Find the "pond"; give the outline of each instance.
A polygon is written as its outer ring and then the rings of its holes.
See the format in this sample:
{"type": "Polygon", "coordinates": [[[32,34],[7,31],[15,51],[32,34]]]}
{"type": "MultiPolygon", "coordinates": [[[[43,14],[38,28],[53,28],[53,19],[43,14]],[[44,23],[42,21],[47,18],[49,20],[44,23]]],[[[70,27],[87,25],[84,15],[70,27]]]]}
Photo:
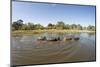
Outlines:
{"type": "Polygon", "coordinates": [[[51,35],[47,33],[43,33],[41,34],[28,36],[22,35],[24,36],[12,36],[11,53],[11,64],[14,65],[20,65],[35,64],[39,64],[54,63],[72,62],[88,61],[95,61],[96,59],[96,54],[95,56],[96,52],[95,54],[96,47],[95,47],[96,45],[95,34],[87,33],[77,33],[69,34],[71,33],[67,34],[69,33],[61,34],[62,33],[58,34],[54,34],[53,36],[58,36],[62,39],[68,35],[76,35],[80,37],[80,39],[76,41],[62,41],[64,40],[56,41],[40,41],[36,39],[40,36],[49,36],[51,35]]]}

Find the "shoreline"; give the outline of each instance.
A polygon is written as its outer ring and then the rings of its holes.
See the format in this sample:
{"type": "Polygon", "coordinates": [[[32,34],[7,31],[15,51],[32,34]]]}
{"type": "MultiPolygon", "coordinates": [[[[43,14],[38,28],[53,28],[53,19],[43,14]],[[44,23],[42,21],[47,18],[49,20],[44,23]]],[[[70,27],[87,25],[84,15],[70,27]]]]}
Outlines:
{"type": "Polygon", "coordinates": [[[20,30],[12,31],[11,34],[14,35],[31,35],[44,33],[46,32],[51,33],[95,33],[97,31],[93,31],[83,30],[57,30],[54,29],[50,30],[20,30]]]}

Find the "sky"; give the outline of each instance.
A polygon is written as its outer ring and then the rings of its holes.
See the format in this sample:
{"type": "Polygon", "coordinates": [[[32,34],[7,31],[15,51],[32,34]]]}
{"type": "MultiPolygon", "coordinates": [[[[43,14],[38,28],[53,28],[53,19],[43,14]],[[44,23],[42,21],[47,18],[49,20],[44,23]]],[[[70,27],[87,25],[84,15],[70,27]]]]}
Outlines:
{"type": "Polygon", "coordinates": [[[66,24],[81,24],[83,26],[94,25],[95,27],[95,6],[85,6],[66,4],[67,5],[63,4],[59,4],[47,3],[43,3],[27,2],[23,2],[13,1],[12,4],[12,22],[16,21],[20,19],[21,19],[25,22],[22,23],[26,23],[30,22],[36,24],[40,24],[44,26],[46,26],[50,23],[55,24],[59,21],[62,21],[66,24]]]}

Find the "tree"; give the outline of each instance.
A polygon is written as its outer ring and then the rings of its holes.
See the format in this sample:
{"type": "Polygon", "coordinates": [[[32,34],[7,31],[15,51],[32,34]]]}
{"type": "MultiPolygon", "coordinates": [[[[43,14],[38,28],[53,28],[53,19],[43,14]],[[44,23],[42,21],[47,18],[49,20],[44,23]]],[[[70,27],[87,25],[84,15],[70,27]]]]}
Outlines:
{"type": "Polygon", "coordinates": [[[94,31],[95,31],[95,26],[89,25],[87,28],[87,30],[94,31]]]}
{"type": "Polygon", "coordinates": [[[44,29],[44,27],[42,25],[38,24],[36,24],[35,27],[35,29],[44,29]]]}
{"type": "Polygon", "coordinates": [[[23,24],[23,20],[19,19],[19,20],[13,22],[12,24],[12,28],[13,32],[15,30],[31,30],[44,29],[62,29],[60,30],[65,29],[72,30],[70,29],[77,30],[84,30],[95,31],[96,30],[95,26],[91,25],[90,25],[87,27],[83,27],[79,24],[75,25],[77,24],[70,24],[72,25],[66,24],[62,21],[58,21],[57,24],[54,24],[50,23],[46,26],[48,27],[45,27],[40,24],[34,24],[30,22],[29,22],[26,24],[27,23],[23,24]]]}
{"type": "Polygon", "coordinates": [[[18,20],[14,22],[13,21],[12,27],[16,30],[20,30],[23,24],[23,20],[20,19],[18,20]]]}
{"type": "Polygon", "coordinates": [[[79,24],[78,23],[77,28],[78,30],[82,30],[82,26],[79,24]]]}
{"type": "Polygon", "coordinates": [[[15,29],[15,27],[12,27],[12,31],[16,30],[15,29]]]}
{"type": "Polygon", "coordinates": [[[57,21],[56,28],[59,29],[64,29],[65,25],[63,21],[59,21],[58,23],[57,21]]]}
{"type": "Polygon", "coordinates": [[[70,25],[68,24],[66,24],[65,27],[65,29],[70,29],[70,25]]]}
{"type": "Polygon", "coordinates": [[[24,30],[28,30],[28,25],[27,24],[23,24],[21,29],[24,30]]]}
{"type": "Polygon", "coordinates": [[[77,29],[77,25],[76,24],[72,24],[71,27],[71,29],[77,29]]]}
{"type": "Polygon", "coordinates": [[[54,25],[50,23],[49,22],[48,27],[52,27],[54,25]]]}
{"type": "Polygon", "coordinates": [[[55,29],[55,25],[50,23],[49,23],[47,27],[49,29],[55,29]]]}
{"type": "Polygon", "coordinates": [[[29,22],[27,25],[28,25],[28,30],[33,30],[34,28],[34,24],[29,22]]]}

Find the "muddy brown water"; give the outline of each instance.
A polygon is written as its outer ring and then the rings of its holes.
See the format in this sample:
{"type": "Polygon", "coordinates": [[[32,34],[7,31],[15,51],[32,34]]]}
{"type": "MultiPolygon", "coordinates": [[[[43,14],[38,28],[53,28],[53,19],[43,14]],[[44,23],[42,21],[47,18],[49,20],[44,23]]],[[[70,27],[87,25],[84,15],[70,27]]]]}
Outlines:
{"type": "MultiPolygon", "coordinates": [[[[78,35],[80,38],[80,40],[75,41],[71,40],[73,41],[62,41],[64,40],[58,41],[38,41],[37,38],[38,37],[41,35],[23,36],[12,36],[11,53],[11,64],[14,65],[20,65],[35,64],[40,64],[55,63],[70,62],[86,61],[95,61],[96,56],[95,53],[95,48],[96,50],[95,45],[96,45],[95,42],[95,37],[94,33],[93,35],[86,33],[82,33],[78,34],[74,34],[74,35],[78,35]]],[[[70,35],[68,34],[64,34],[62,35],[58,35],[63,38],[64,37],[67,35],[70,35]]],[[[42,35],[44,34],[40,34],[42,35]]]]}

